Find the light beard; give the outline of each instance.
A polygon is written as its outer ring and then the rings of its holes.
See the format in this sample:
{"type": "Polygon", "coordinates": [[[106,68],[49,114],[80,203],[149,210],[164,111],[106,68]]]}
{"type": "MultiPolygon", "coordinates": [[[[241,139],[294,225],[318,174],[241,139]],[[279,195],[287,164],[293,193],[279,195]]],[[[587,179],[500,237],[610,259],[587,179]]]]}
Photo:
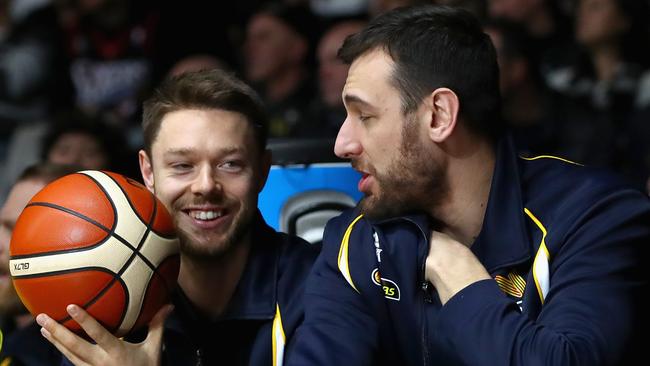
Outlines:
{"type": "Polygon", "coordinates": [[[402,141],[399,148],[399,154],[391,162],[385,173],[376,172],[374,177],[378,187],[378,192],[364,197],[359,204],[362,213],[367,217],[374,220],[378,220],[401,216],[407,213],[429,211],[435,204],[441,200],[447,190],[444,167],[431,157],[431,153],[418,140],[418,130],[413,118],[407,118],[401,133],[402,141]]]}
{"type": "Polygon", "coordinates": [[[186,231],[176,222],[180,246],[180,250],[183,255],[196,261],[212,261],[227,256],[232,250],[234,246],[239,244],[246,236],[250,232],[256,212],[256,209],[248,207],[242,206],[242,210],[233,218],[230,226],[226,232],[218,238],[211,239],[207,238],[211,241],[199,243],[194,234],[186,231]]]}

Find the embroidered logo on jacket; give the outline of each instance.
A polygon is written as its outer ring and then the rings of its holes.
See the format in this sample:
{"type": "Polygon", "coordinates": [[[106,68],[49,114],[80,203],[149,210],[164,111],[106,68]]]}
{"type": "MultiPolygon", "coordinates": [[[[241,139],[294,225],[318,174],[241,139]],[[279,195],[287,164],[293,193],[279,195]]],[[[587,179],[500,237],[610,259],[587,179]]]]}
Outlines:
{"type": "Polygon", "coordinates": [[[497,275],[495,276],[495,280],[502,291],[506,294],[512,297],[517,301],[517,305],[521,308],[522,304],[522,300],[526,284],[524,278],[518,274],[514,272],[510,272],[507,276],[497,275]]]}
{"type": "Polygon", "coordinates": [[[381,263],[381,254],[382,250],[380,247],[379,242],[379,238],[377,232],[373,232],[374,243],[377,259],[378,262],[381,263]]]}
{"type": "Polygon", "coordinates": [[[371,275],[372,281],[378,286],[382,287],[384,293],[384,297],[391,300],[400,301],[400,290],[398,285],[393,281],[389,279],[381,277],[378,269],[374,269],[371,275]]]}

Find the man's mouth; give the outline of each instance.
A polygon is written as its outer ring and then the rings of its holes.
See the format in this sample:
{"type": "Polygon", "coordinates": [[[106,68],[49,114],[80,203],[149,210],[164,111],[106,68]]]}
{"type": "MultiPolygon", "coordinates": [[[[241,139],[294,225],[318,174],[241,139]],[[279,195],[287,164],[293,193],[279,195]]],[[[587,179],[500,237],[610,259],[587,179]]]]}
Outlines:
{"type": "Polygon", "coordinates": [[[202,221],[207,221],[215,219],[220,217],[224,215],[224,211],[222,210],[190,210],[189,209],[188,214],[191,218],[202,221]]]}
{"type": "Polygon", "coordinates": [[[370,193],[370,185],[373,179],[372,180],[372,175],[366,173],[362,173],[362,176],[358,183],[358,190],[363,193],[368,194],[370,193]]]}

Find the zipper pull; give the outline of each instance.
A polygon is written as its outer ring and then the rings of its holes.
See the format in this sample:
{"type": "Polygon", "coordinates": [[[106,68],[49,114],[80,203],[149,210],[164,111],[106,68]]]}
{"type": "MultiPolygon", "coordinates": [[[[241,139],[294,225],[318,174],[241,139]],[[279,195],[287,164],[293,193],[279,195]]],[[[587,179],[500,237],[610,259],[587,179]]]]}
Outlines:
{"type": "Polygon", "coordinates": [[[202,366],[202,357],[201,350],[199,347],[196,351],[197,360],[196,362],[196,366],[202,366]]]}
{"type": "Polygon", "coordinates": [[[427,303],[432,303],[433,301],[432,295],[431,292],[431,286],[432,286],[428,281],[424,281],[421,285],[421,288],[424,293],[424,301],[427,303]]]}

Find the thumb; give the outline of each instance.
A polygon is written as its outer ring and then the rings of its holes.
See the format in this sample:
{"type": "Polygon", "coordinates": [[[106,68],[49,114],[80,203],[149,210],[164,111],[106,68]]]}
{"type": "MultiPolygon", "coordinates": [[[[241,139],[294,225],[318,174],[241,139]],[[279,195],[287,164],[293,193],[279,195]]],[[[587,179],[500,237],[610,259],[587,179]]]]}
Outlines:
{"type": "Polygon", "coordinates": [[[164,325],[165,321],[174,309],[174,305],[168,304],[170,305],[163,306],[154,316],[149,324],[149,331],[147,336],[144,342],[146,346],[148,352],[155,352],[152,354],[159,354],[161,347],[162,342],[162,338],[164,331],[164,325]]]}

